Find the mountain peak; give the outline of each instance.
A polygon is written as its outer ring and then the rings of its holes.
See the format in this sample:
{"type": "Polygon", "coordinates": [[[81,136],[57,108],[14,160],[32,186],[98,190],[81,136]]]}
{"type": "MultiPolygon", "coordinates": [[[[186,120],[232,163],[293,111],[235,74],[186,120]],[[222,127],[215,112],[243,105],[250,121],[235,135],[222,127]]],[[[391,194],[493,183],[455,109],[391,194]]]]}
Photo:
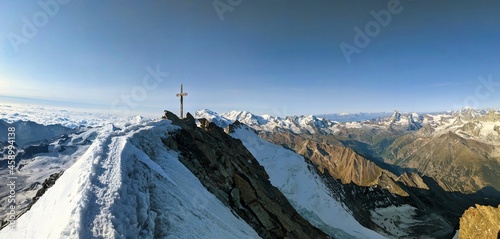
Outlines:
{"type": "Polygon", "coordinates": [[[390,121],[392,122],[396,122],[401,120],[401,114],[398,110],[394,110],[394,111],[391,117],[390,116],[390,121]]]}

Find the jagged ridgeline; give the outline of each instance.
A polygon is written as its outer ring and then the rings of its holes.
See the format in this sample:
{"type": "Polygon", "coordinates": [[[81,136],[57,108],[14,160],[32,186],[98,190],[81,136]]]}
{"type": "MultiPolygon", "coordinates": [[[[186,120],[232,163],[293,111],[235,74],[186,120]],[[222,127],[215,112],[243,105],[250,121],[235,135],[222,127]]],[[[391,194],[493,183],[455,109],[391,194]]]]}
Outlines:
{"type": "Polygon", "coordinates": [[[166,112],[164,119],[171,120],[173,124],[182,127],[179,131],[163,141],[169,148],[178,150],[181,154],[180,160],[191,172],[197,176],[205,187],[227,206],[231,207],[234,212],[248,223],[264,238],[329,238],[322,231],[316,228],[298,214],[279,190],[270,184],[268,175],[265,170],[239,140],[233,138],[225,133],[223,129],[204,119],[199,120],[200,127],[197,126],[192,115],[188,113],[186,119],[181,120],[170,112],[166,112]]]}
{"type": "Polygon", "coordinates": [[[465,109],[460,111],[429,114],[403,113],[396,111],[390,116],[356,122],[338,122],[312,116],[277,117],[265,115],[259,116],[246,112],[235,111],[219,115],[209,110],[198,111],[195,118],[206,118],[222,127],[229,125],[234,122],[242,122],[256,130],[260,137],[302,155],[306,161],[316,169],[338,200],[343,202],[362,225],[391,237],[415,237],[448,238],[454,235],[459,225],[459,219],[466,209],[476,204],[497,206],[500,202],[499,184],[500,160],[500,132],[500,111],[478,111],[470,109],[465,109]]]}

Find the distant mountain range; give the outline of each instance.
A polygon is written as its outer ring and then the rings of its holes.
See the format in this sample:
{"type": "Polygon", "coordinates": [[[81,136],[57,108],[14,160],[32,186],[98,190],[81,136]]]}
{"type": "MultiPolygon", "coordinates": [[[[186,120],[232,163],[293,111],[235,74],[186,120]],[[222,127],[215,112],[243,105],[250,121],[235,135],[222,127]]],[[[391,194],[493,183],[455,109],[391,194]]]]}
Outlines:
{"type": "Polygon", "coordinates": [[[316,115],[316,117],[323,118],[331,121],[344,122],[362,121],[375,119],[380,118],[384,118],[392,115],[392,112],[386,112],[366,113],[361,112],[359,113],[336,113],[326,114],[316,115]]]}
{"type": "MultiPolygon", "coordinates": [[[[364,225],[378,225],[373,228],[397,237],[404,235],[417,235],[427,228],[426,235],[439,238],[447,238],[458,223],[458,218],[464,210],[476,203],[490,205],[494,205],[500,201],[500,163],[500,110],[483,110],[463,109],[459,111],[429,114],[403,113],[396,111],[386,116],[368,120],[349,122],[338,122],[315,116],[299,116],[283,117],[259,116],[246,112],[232,112],[219,114],[206,110],[196,112],[195,118],[208,118],[222,127],[235,122],[240,122],[249,126],[258,132],[260,136],[271,142],[292,150],[308,159],[322,173],[326,173],[344,185],[352,184],[362,187],[387,189],[388,193],[393,195],[392,202],[377,202],[367,196],[363,194],[357,196],[355,201],[367,201],[362,205],[357,204],[344,195],[341,199],[364,225]],[[425,215],[429,218],[440,215],[440,219],[424,221],[412,224],[407,230],[389,230],[390,226],[376,220],[373,215],[385,208],[404,204],[416,208],[417,215],[425,215]],[[410,202],[403,199],[410,196],[410,202]],[[451,200],[454,205],[450,207],[451,200]],[[398,201],[398,197],[404,198],[398,201]],[[380,204],[376,206],[371,203],[380,204]]],[[[361,189],[356,187],[348,189],[341,185],[341,191],[356,191],[361,189]]],[[[386,193],[381,200],[389,198],[386,193]]],[[[393,222],[400,225],[405,222],[393,222]]]]}

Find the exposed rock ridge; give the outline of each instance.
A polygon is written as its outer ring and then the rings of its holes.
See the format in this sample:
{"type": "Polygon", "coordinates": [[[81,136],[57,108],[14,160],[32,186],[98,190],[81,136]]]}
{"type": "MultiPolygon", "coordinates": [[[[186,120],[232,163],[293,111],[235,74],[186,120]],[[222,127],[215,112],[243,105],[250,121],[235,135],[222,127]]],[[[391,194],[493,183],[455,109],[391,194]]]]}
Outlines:
{"type": "Polygon", "coordinates": [[[182,156],[179,160],[200,179],[201,183],[221,201],[233,209],[235,213],[243,219],[250,225],[264,238],[330,238],[325,234],[313,226],[298,214],[281,192],[270,184],[269,177],[264,169],[239,140],[233,138],[226,134],[223,129],[204,119],[199,119],[199,127],[197,127],[194,118],[188,113],[186,119],[181,120],[171,113],[167,111],[164,118],[171,120],[174,124],[179,125],[182,129],[169,138],[163,140],[168,147],[179,150],[182,156]]]}

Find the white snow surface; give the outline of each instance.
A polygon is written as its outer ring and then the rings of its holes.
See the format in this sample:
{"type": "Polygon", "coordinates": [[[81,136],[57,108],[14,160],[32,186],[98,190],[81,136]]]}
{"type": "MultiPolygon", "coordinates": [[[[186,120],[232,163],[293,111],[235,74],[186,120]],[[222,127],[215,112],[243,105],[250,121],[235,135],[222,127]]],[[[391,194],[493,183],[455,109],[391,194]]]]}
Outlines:
{"type": "Polygon", "coordinates": [[[318,175],[309,170],[308,165],[303,157],[294,152],[273,144],[261,138],[246,126],[242,126],[234,130],[231,136],[241,140],[244,145],[266,170],[269,175],[272,185],[278,188],[286,197],[298,212],[311,223],[335,238],[386,238],[376,232],[364,227],[344,208],[342,203],[337,201],[331,194],[318,175]]]}
{"type": "Polygon", "coordinates": [[[394,205],[384,208],[378,208],[372,211],[371,212],[371,217],[374,222],[379,226],[383,228],[391,233],[391,235],[396,235],[399,237],[407,238],[410,236],[407,232],[406,228],[407,229],[414,225],[416,225],[421,222],[413,218],[416,214],[416,208],[410,205],[405,204],[401,206],[394,206],[394,205]]]}
{"type": "Polygon", "coordinates": [[[39,200],[30,210],[17,219],[15,230],[8,226],[0,231],[0,238],[167,238],[258,238],[257,233],[247,224],[237,217],[212,194],[207,191],[200,182],[178,159],[178,154],[162,144],[161,137],[169,137],[169,132],[177,130],[177,126],[172,126],[169,120],[154,122],[141,122],[129,123],[118,126],[108,124],[102,127],[91,145],[39,200]]]}

